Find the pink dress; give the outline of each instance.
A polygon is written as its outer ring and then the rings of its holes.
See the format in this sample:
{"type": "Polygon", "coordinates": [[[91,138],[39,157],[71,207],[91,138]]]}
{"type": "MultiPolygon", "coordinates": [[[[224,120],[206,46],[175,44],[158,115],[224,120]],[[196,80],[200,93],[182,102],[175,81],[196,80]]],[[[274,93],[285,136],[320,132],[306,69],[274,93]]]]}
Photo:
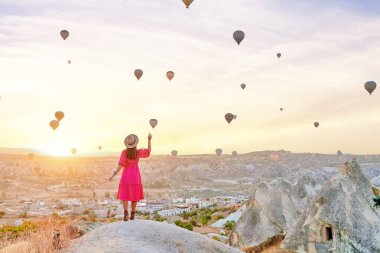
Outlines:
{"type": "Polygon", "coordinates": [[[121,200],[128,201],[138,201],[145,198],[144,197],[142,183],[140,174],[139,165],[138,167],[139,158],[146,158],[150,156],[150,152],[149,149],[138,149],[137,159],[131,160],[127,159],[126,154],[126,150],[122,151],[118,164],[124,166],[124,167],[120,181],[118,191],[117,198],[121,200]]]}

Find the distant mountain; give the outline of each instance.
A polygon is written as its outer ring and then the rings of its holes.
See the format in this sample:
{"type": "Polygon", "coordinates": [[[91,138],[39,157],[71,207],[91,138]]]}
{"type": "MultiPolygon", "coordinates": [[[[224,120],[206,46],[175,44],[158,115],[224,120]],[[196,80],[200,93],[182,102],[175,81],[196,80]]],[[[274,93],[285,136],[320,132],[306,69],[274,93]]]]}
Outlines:
{"type": "Polygon", "coordinates": [[[0,146],[0,154],[22,154],[35,153],[40,153],[35,150],[30,148],[1,148],[0,146]]]}

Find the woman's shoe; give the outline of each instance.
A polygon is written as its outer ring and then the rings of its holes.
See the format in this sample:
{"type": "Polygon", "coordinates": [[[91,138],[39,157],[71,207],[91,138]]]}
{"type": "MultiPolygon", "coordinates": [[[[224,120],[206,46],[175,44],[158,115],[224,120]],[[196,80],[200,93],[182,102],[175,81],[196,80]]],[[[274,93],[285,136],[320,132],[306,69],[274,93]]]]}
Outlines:
{"type": "Polygon", "coordinates": [[[124,216],[123,221],[128,221],[128,210],[124,210],[124,216]]]}
{"type": "Polygon", "coordinates": [[[135,216],[135,211],[131,211],[131,213],[130,220],[134,220],[135,216]]]}

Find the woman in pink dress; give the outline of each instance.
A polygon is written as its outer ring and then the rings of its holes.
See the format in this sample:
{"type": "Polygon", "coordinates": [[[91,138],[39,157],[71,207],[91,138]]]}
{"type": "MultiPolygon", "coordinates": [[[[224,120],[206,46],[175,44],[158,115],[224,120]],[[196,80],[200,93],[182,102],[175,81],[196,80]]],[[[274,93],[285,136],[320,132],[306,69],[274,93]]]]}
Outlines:
{"type": "Polygon", "coordinates": [[[124,142],[126,149],[122,151],[119,161],[119,165],[113,175],[109,178],[110,182],[116,174],[122,169],[123,169],[122,175],[120,181],[118,191],[117,198],[123,201],[124,212],[124,216],[123,220],[128,222],[128,201],[132,201],[131,208],[131,214],[130,219],[134,220],[135,216],[135,212],[136,206],[138,201],[144,199],[143,189],[138,163],[140,158],[145,158],[150,156],[151,148],[151,141],[152,137],[150,133],[148,136],[148,149],[137,149],[137,145],[139,141],[138,135],[130,134],[125,138],[124,142]]]}

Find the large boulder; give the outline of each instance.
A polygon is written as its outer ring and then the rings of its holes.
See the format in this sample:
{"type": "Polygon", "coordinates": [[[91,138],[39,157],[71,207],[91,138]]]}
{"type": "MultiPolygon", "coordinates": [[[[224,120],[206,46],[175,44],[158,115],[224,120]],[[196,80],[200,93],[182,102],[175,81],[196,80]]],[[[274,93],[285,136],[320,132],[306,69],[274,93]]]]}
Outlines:
{"type": "Polygon", "coordinates": [[[379,211],[374,209],[372,199],[374,196],[373,188],[370,182],[365,176],[357,163],[354,159],[351,163],[345,163],[340,169],[339,173],[327,182],[321,191],[318,193],[309,207],[301,216],[295,225],[287,234],[280,248],[297,250],[310,253],[322,252],[351,253],[380,253],[380,215],[379,211]]]}
{"type": "Polygon", "coordinates": [[[91,253],[95,252],[100,253],[104,252],[111,253],[121,252],[130,253],[183,253],[187,252],[196,253],[212,252],[219,253],[238,253],[242,251],[230,247],[217,241],[204,236],[173,225],[147,220],[135,220],[126,222],[117,222],[105,225],[90,232],[76,241],[73,246],[68,252],[73,253],[91,253]]]}

